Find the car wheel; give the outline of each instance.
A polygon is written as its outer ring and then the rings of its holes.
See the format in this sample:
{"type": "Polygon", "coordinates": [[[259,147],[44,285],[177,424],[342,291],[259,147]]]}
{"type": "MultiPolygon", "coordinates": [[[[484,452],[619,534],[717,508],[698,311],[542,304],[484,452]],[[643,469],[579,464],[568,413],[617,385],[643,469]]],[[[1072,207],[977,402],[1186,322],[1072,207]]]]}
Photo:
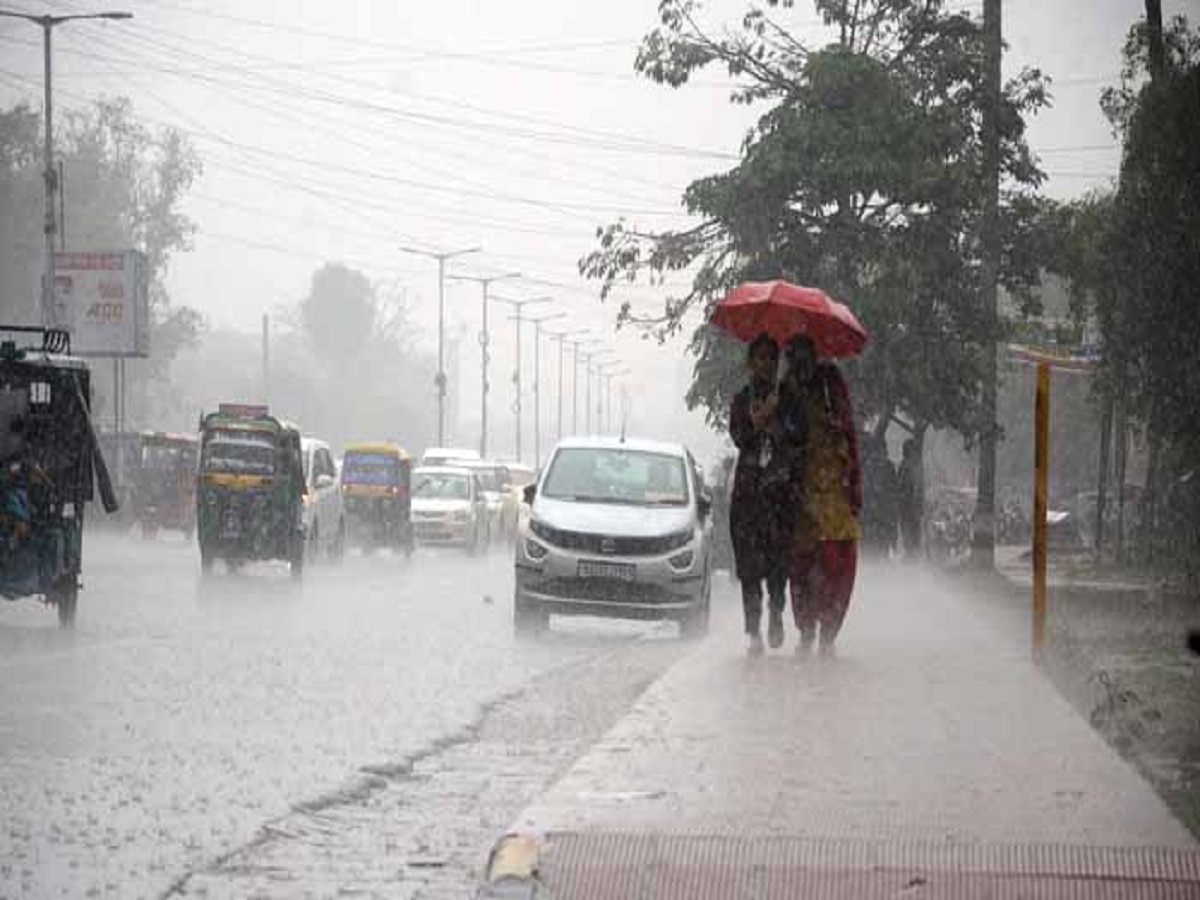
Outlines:
{"type": "Polygon", "coordinates": [[[549,613],[537,603],[532,603],[517,596],[514,600],[514,633],[516,637],[525,639],[537,637],[549,629],[549,613]]]}
{"type": "Polygon", "coordinates": [[[680,628],[681,636],[686,640],[698,640],[704,638],[708,633],[710,624],[711,606],[711,576],[707,576],[699,601],[684,617],[680,622],[680,628]]]}
{"type": "Polygon", "coordinates": [[[305,554],[309,563],[316,563],[320,549],[320,531],[319,520],[314,519],[312,531],[306,540],[305,547],[305,554]]]}
{"type": "Polygon", "coordinates": [[[339,523],[337,536],[330,550],[330,558],[333,563],[341,563],[345,555],[346,539],[346,528],[344,520],[339,523]]]}
{"type": "Polygon", "coordinates": [[[302,539],[297,539],[290,562],[290,574],[293,579],[298,580],[302,577],[305,564],[306,554],[307,549],[306,542],[302,539]]]}
{"type": "Polygon", "coordinates": [[[73,574],[61,580],[51,593],[51,597],[56,607],[60,627],[68,629],[74,627],[78,598],[78,584],[73,574]]]}

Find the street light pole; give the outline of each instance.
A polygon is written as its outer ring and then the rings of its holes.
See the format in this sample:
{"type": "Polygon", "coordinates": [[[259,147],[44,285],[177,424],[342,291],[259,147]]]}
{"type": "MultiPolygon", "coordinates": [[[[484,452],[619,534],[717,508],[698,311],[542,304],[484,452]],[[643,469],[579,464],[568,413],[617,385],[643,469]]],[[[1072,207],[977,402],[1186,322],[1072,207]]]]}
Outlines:
{"type": "Polygon", "coordinates": [[[586,340],[572,342],[573,346],[572,411],[572,433],[578,435],[578,384],[579,350],[581,346],[593,346],[602,342],[598,339],[590,338],[586,340]]]}
{"type": "Polygon", "coordinates": [[[438,391],[438,446],[445,446],[445,420],[446,378],[444,367],[445,359],[445,300],[444,296],[445,266],[447,260],[463,255],[480,251],[481,247],[475,247],[446,252],[436,252],[407,247],[399,247],[402,252],[436,259],[438,263],[438,370],[436,378],[436,384],[438,391]]]}
{"type": "Polygon", "coordinates": [[[563,434],[563,394],[565,359],[565,347],[567,343],[573,343],[570,339],[587,333],[586,328],[574,331],[564,332],[551,332],[552,337],[559,345],[558,391],[557,410],[557,439],[561,441],[563,434]]]}
{"type": "Polygon", "coordinates": [[[551,298],[543,297],[519,300],[508,298],[495,297],[496,301],[510,305],[515,309],[515,314],[512,318],[516,325],[516,363],[513,380],[516,394],[514,409],[516,429],[515,437],[516,449],[516,458],[519,463],[522,459],[522,395],[521,372],[521,325],[523,320],[523,310],[525,306],[536,304],[551,302],[551,298]]]}
{"type": "Polygon", "coordinates": [[[0,17],[21,19],[40,26],[43,32],[44,70],[44,167],[45,208],[44,221],[45,257],[41,302],[43,327],[50,327],[56,324],[53,314],[55,267],[55,238],[56,226],[55,194],[58,188],[58,178],[53,159],[52,54],[52,29],[69,21],[86,19],[123,20],[131,19],[133,14],[126,12],[109,12],[58,16],[44,15],[39,16],[12,11],[0,10],[0,17]]]}
{"type": "MultiPolygon", "coordinates": [[[[598,426],[601,431],[612,432],[611,401],[611,379],[624,364],[619,361],[612,361],[599,365],[598,370],[598,377],[605,382],[604,390],[600,389],[599,380],[597,384],[597,412],[598,426]]],[[[622,370],[622,375],[629,370],[622,370]]]]}
{"type": "Polygon", "coordinates": [[[586,377],[587,381],[586,394],[586,404],[585,427],[588,433],[592,432],[593,425],[591,400],[592,396],[592,383],[593,361],[614,352],[610,348],[595,350],[586,355],[586,377]]]}
{"type": "Polygon", "coordinates": [[[567,312],[559,312],[528,320],[535,324],[534,353],[534,430],[535,468],[540,469],[540,455],[542,446],[540,424],[540,352],[542,329],[542,323],[567,317],[567,312]]]}
{"type": "Polygon", "coordinates": [[[482,324],[478,339],[481,350],[481,423],[479,448],[480,458],[487,459],[488,415],[488,397],[489,389],[488,370],[490,361],[489,304],[489,287],[493,282],[521,277],[519,273],[513,272],[495,276],[482,277],[459,275],[449,275],[451,280],[476,282],[482,286],[482,301],[481,310],[482,324]]]}

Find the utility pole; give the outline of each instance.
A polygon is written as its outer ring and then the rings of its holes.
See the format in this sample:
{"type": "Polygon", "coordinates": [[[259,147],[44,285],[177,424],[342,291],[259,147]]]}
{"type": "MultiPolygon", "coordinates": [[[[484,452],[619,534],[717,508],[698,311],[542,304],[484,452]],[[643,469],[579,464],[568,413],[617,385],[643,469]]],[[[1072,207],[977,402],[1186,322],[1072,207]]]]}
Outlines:
{"type": "Polygon", "coordinates": [[[578,435],[578,375],[580,347],[593,346],[602,342],[597,338],[590,338],[585,340],[572,342],[573,346],[573,371],[572,386],[573,390],[572,405],[572,434],[578,435]]]}
{"type": "Polygon", "coordinates": [[[515,309],[515,314],[512,318],[516,325],[516,360],[513,378],[515,393],[514,413],[516,429],[515,433],[516,453],[516,458],[519,463],[522,459],[522,393],[521,370],[521,325],[523,321],[523,308],[529,305],[551,302],[551,298],[543,297],[519,300],[515,299],[496,297],[496,301],[510,305],[515,309]]]}
{"type": "Polygon", "coordinates": [[[488,458],[487,448],[488,428],[488,399],[489,387],[488,372],[490,360],[489,305],[489,286],[497,281],[519,278],[521,273],[511,272],[502,275],[483,277],[460,275],[449,275],[450,280],[475,282],[482,286],[481,319],[482,323],[478,338],[481,351],[481,424],[479,449],[480,457],[484,459],[488,458]]]}
{"type": "Polygon", "coordinates": [[[435,381],[438,394],[438,446],[445,446],[445,405],[447,389],[447,383],[445,371],[445,268],[447,260],[470,253],[480,252],[481,247],[475,247],[445,252],[437,252],[408,247],[399,247],[402,252],[434,259],[438,262],[438,370],[435,381]]]}
{"type": "Polygon", "coordinates": [[[630,370],[622,368],[623,363],[616,361],[600,365],[600,377],[604,382],[604,389],[601,393],[598,387],[599,398],[597,404],[599,426],[601,430],[611,433],[613,429],[612,421],[611,390],[613,377],[627,375],[630,370]]]}
{"type": "Polygon", "coordinates": [[[567,312],[560,312],[529,319],[535,325],[534,348],[534,432],[535,468],[540,470],[540,458],[542,443],[541,438],[540,415],[540,351],[542,331],[542,323],[553,320],[563,319],[567,316],[567,312]]]}
{"type": "Polygon", "coordinates": [[[28,14],[14,11],[0,10],[0,17],[21,19],[40,26],[43,32],[44,70],[44,172],[45,204],[44,223],[45,257],[41,302],[43,326],[48,327],[58,324],[54,320],[55,243],[56,221],[55,194],[58,188],[58,174],[55,168],[53,152],[52,57],[52,32],[55,27],[70,21],[87,19],[126,20],[134,17],[129,12],[109,12],[53,16],[28,14]]]}
{"type": "Polygon", "coordinates": [[[263,401],[269,408],[271,399],[270,392],[270,334],[269,315],[264,313],[262,317],[262,367],[263,401]]]}
{"type": "Polygon", "coordinates": [[[594,365],[594,361],[605,356],[611,355],[614,351],[608,348],[604,348],[593,351],[586,355],[586,404],[585,429],[588,434],[593,434],[594,425],[592,415],[593,410],[592,403],[592,375],[594,367],[597,373],[597,398],[599,394],[599,367],[594,365]]]}
{"type": "Polygon", "coordinates": [[[985,334],[982,396],[983,430],[980,440],[977,497],[973,526],[972,561],[977,569],[992,570],[995,562],[995,507],[997,452],[998,332],[998,286],[1000,259],[999,208],[1000,152],[999,118],[1001,113],[1002,0],[984,0],[984,100],[981,129],[984,184],[982,231],[981,300],[984,314],[985,334]]]}
{"type": "Polygon", "coordinates": [[[587,334],[586,328],[573,331],[565,332],[548,332],[559,345],[558,389],[557,412],[557,439],[561,440],[563,436],[563,394],[565,359],[565,347],[567,343],[573,343],[570,338],[587,334]]]}

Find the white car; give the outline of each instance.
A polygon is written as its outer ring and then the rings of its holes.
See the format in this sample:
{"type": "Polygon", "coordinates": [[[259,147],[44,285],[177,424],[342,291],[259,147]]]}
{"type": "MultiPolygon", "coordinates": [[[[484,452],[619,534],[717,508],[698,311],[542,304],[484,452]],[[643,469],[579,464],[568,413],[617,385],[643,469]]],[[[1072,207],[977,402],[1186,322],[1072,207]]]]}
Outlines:
{"type": "Polygon", "coordinates": [[[312,438],[301,438],[304,474],[307,489],[304,499],[304,527],[308,557],[314,561],[322,556],[334,560],[341,560],[345,547],[345,522],[338,470],[329,445],[323,441],[312,438]]]}
{"type": "Polygon", "coordinates": [[[478,462],[481,458],[477,451],[464,448],[432,447],[426,449],[422,457],[421,466],[438,466],[453,465],[464,462],[478,462]]]}
{"type": "Polygon", "coordinates": [[[613,438],[571,438],[558,443],[538,484],[526,488],[531,507],[530,517],[520,528],[515,557],[514,627],[519,636],[545,631],[551,614],[584,615],[639,619],[674,619],[686,638],[706,634],[710,616],[712,527],[711,502],[690,453],[683,445],[613,438]]]}
{"type": "Polygon", "coordinates": [[[477,478],[471,471],[462,467],[445,466],[427,467],[423,466],[413,471],[411,513],[414,535],[418,543],[428,545],[449,545],[462,547],[469,552],[475,552],[487,546],[489,513],[486,500],[477,478]]]}
{"type": "Polygon", "coordinates": [[[473,472],[477,477],[488,507],[489,519],[489,542],[502,539],[510,541],[515,534],[517,519],[517,505],[511,492],[508,469],[502,464],[490,461],[454,463],[473,472]]]}

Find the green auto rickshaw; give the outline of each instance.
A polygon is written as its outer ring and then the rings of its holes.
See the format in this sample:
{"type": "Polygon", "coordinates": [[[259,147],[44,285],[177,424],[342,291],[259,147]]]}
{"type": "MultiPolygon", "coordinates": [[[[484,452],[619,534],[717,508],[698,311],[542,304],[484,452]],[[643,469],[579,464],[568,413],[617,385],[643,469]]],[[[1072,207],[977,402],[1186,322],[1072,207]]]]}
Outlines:
{"type": "Polygon", "coordinates": [[[80,584],[85,505],[92,500],[95,487],[107,513],[116,512],[118,504],[90,417],[90,374],[85,362],[71,357],[69,334],[55,329],[0,326],[0,443],[0,598],[39,597],[57,609],[60,625],[71,626],[74,621],[80,584]],[[22,346],[31,334],[41,337],[39,346],[22,346]]]}
{"type": "Polygon", "coordinates": [[[200,454],[197,495],[197,525],[203,573],[209,573],[219,558],[234,570],[245,561],[286,560],[295,579],[302,575],[305,554],[303,500],[306,490],[299,429],[272,416],[265,405],[221,404],[217,412],[200,417],[200,454]]]}

